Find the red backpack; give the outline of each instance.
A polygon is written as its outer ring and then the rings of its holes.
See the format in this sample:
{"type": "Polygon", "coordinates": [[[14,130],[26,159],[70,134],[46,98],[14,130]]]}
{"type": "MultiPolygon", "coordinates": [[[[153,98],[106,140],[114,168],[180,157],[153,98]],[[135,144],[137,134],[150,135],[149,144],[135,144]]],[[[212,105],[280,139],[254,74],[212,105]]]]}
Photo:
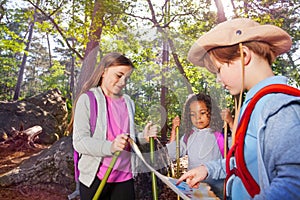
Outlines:
{"type": "MultiPolygon", "coordinates": [[[[227,182],[229,178],[233,174],[237,176],[241,179],[244,186],[247,191],[252,198],[256,195],[260,193],[260,188],[258,184],[252,176],[249,171],[246,165],[244,155],[244,145],[245,145],[244,141],[246,134],[250,117],[255,106],[261,97],[270,93],[282,93],[295,96],[300,96],[300,90],[286,85],[280,84],[273,84],[266,87],[262,89],[256,94],[254,96],[251,100],[246,108],[238,126],[236,133],[236,138],[237,138],[235,143],[229,151],[226,160],[226,172],[227,176],[225,181],[227,182]],[[236,159],[236,165],[237,167],[230,170],[230,164],[229,166],[230,158],[234,155],[236,159]]],[[[226,195],[226,191],[225,192],[226,195]]]]}
{"type": "MultiPolygon", "coordinates": [[[[97,110],[98,112],[97,105],[97,101],[93,92],[91,91],[87,91],[86,94],[88,95],[90,103],[90,118],[89,123],[90,121],[90,126],[91,138],[93,135],[96,127],[97,115],[98,115],[97,110]]],[[[70,200],[76,198],[79,194],[79,175],[80,173],[78,168],[78,164],[80,157],[79,153],[78,153],[75,149],[73,153],[74,167],[74,176],[76,183],[76,188],[74,192],[72,194],[68,195],[68,199],[70,200]]]]}

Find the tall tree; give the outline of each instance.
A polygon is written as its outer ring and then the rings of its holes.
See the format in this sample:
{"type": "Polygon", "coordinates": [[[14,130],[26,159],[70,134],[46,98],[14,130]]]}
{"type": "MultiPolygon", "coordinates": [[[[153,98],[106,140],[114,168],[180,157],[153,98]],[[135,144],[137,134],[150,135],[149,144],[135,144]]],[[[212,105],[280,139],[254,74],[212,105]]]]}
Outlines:
{"type": "Polygon", "coordinates": [[[224,8],[221,0],[215,0],[215,4],[217,8],[217,23],[220,23],[226,21],[227,19],[225,15],[224,8]]]}
{"type": "MultiPolygon", "coordinates": [[[[166,35],[163,37],[162,56],[162,65],[163,67],[161,75],[162,76],[161,81],[161,97],[160,102],[163,109],[164,107],[165,113],[161,113],[161,119],[163,119],[168,115],[168,110],[166,101],[166,97],[168,92],[168,89],[165,84],[166,80],[165,73],[163,72],[168,69],[169,63],[169,50],[168,39],[166,35]]],[[[165,144],[167,141],[167,124],[166,122],[160,125],[162,126],[161,130],[161,139],[165,144]]],[[[164,23],[168,22],[169,21],[170,9],[170,2],[168,1],[166,1],[166,5],[164,11],[165,16],[164,19],[164,23]]],[[[161,121],[164,122],[163,120],[161,121]]]]}
{"type": "Polygon", "coordinates": [[[89,32],[89,39],[85,50],[83,63],[81,68],[81,72],[79,76],[78,82],[75,89],[75,93],[73,90],[73,94],[75,94],[75,98],[79,93],[83,85],[91,75],[93,72],[97,61],[97,57],[99,50],[99,44],[101,37],[103,26],[105,25],[104,20],[104,10],[102,0],[96,0],[94,4],[93,12],[92,16],[92,20],[89,32]]]}
{"type": "MultiPolygon", "coordinates": [[[[168,110],[167,99],[168,93],[168,89],[167,82],[169,85],[170,81],[167,77],[171,68],[169,60],[169,53],[171,52],[172,59],[172,63],[174,63],[182,77],[185,88],[189,93],[193,93],[193,90],[179,57],[178,51],[175,44],[174,39],[175,34],[172,34],[172,23],[176,24],[177,20],[180,21],[184,21],[184,18],[196,14],[199,8],[198,7],[194,8],[192,1],[186,0],[188,1],[176,2],[172,2],[168,0],[164,1],[159,8],[154,1],[147,0],[147,5],[149,12],[150,17],[141,16],[132,11],[127,13],[130,16],[137,19],[141,19],[144,21],[149,21],[152,25],[160,34],[161,41],[163,45],[161,48],[163,48],[162,52],[162,56],[160,62],[162,66],[161,72],[162,76],[160,81],[161,81],[160,103],[166,112],[164,117],[169,116],[167,112],[168,110]],[[184,6],[190,5],[185,9],[176,9],[179,8],[178,4],[184,6]]],[[[166,141],[167,135],[167,128],[166,123],[162,124],[161,136],[163,141],[166,141]]]]}
{"type": "MultiPolygon", "coordinates": [[[[32,21],[30,22],[29,29],[28,33],[29,32],[26,44],[26,47],[25,47],[23,56],[21,66],[20,66],[18,78],[16,86],[14,95],[13,100],[18,100],[20,93],[21,85],[23,80],[24,72],[25,67],[27,58],[27,54],[29,50],[34,28],[34,25],[36,20],[37,12],[36,8],[35,7],[33,12],[34,12],[32,21]]],[[[39,0],[38,1],[39,3],[39,0]]]]}

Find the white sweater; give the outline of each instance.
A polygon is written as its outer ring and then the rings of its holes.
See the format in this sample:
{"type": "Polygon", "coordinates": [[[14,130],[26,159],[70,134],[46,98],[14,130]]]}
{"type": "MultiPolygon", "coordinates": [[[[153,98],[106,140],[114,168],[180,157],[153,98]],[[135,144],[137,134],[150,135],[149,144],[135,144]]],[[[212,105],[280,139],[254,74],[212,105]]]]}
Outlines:
{"type": "MultiPolygon", "coordinates": [[[[188,138],[187,145],[183,140],[184,136],[181,137],[180,142],[180,157],[185,156],[183,155],[188,155],[188,170],[192,169],[199,166],[199,165],[207,162],[208,161],[222,159],[222,155],[219,148],[216,138],[213,131],[210,128],[200,129],[193,127],[193,134],[188,138]]],[[[168,150],[168,153],[171,158],[172,159],[176,159],[176,141],[174,141],[166,145],[168,150]]]]}
{"type": "MultiPolygon", "coordinates": [[[[73,133],[73,145],[75,150],[79,153],[80,157],[78,164],[78,168],[80,172],[79,178],[80,182],[89,187],[92,183],[96,176],[102,157],[107,156],[112,156],[110,149],[111,145],[111,141],[106,140],[107,126],[107,114],[106,102],[105,97],[100,87],[90,89],[95,95],[97,102],[98,115],[96,125],[95,131],[92,138],[91,136],[89,119],[90,117],[90,105],[89,98],[87,94],[82,94],[79,98],[76,105],[74,118],[73,133]]],[[[135,107],[133,102],[127,94],[123,94],[127,107],[129,116],[130,126],[130,136],[134,141],[137,137],[135,132],[134,119],[135,107]]],[[[141,143],[145,143],[145,139],[141,137],[139,140],[141,143]]],[[[133,171],[135,166],[134,159],[132,158],[132,165],[133,171]]]]}

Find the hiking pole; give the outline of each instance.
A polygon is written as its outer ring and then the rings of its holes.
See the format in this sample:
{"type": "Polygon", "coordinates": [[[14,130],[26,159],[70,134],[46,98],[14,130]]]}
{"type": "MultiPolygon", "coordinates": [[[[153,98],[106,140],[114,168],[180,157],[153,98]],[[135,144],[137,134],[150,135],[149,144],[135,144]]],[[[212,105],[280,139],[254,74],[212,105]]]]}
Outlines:
{"type": "Polygon", "coordinates": [[[177,167],[176,178],[179,178],[180,174],[179,172],[180,168],[180,143],[179,136],[178,125],[176,128],[176,161],[177,167]]]}
{"type": "MultiPolygon", "coordinates": [[[[177,166],[176,173],[176,178],[179,178],[180,176],[180,146],[179,131],[179,127],[177,126],[175,130],[176,130],[176,162],[177,166]]],[[[177,194],[177,199],[180,200],[180,196],[178,195],[177,194]]]]}
{"type": "MultiPolygon", "coordinates": [[[[226,159],[227,153],[227,149],[228,147],[227,148],[228,141],[227,143],[228,137],[228,130],[227,123],[224,119],[224,142],[223,140],[224,144],[224,158],[226,159]]],[[[226,189],[226,181],[224,181],[223,188],[223,192],[224,190],[223,194],[223,198],[226,199],[226,191],[225,193],[226,189]]]]}
{"type": "MultiPolygon", "coordinates": [[[[152,190],[153,196],[153,200],[158,200],[157,188],[157,184],[156,177],[154,173],[155,172],[151,172],[152,184],[152,190]]],[[[150,159],[152,164],[154,164],[154,152],[155,148],[153,147],[155,147],[154,142],[154,138],[152,137],[149,138],[150,148],[150,159]]]]}
{"type": "Polygon", "coordinates": [[[119,155],[120,155],[120,151],[116,151],[118,152],[115,152],[113,156],[109,166],[102,180],[101,181],[101,182],[92,200],[98,200],[98,198],[99,198],[104,187],[111,172],[116,162],[119,155]]]}
{"type": "Polygon", "coordinates": [[[224,121],[224,157],[225,159],[227,155],[227,151],[228,147],[227,148],[228,142],[228,128],[227,123],[228,122],[224,121]]]}

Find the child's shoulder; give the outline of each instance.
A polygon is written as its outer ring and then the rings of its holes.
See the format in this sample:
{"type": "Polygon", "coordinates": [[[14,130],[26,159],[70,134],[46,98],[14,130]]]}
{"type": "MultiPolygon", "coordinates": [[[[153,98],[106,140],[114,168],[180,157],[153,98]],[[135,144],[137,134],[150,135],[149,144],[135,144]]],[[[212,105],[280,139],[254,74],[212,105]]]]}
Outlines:
{"type": "Polygon", "coordinates": [[[290,106],[295,103],[299,105],[300,107],[300,96],[286,95],[288,94],[279,93],[275,93],[277,94],[270,94],[270,98],[268,100],[265,104],[263,108],[262,113],[263,116],[267,115],[271,115],[275,113],[279,110],[284,107],[290,106]]]}
{"type": "Polygon", "coordinates": [[[123,98],[132,100],[130,96],[126,94],[123,93],[122,96],[123,98]]]}

